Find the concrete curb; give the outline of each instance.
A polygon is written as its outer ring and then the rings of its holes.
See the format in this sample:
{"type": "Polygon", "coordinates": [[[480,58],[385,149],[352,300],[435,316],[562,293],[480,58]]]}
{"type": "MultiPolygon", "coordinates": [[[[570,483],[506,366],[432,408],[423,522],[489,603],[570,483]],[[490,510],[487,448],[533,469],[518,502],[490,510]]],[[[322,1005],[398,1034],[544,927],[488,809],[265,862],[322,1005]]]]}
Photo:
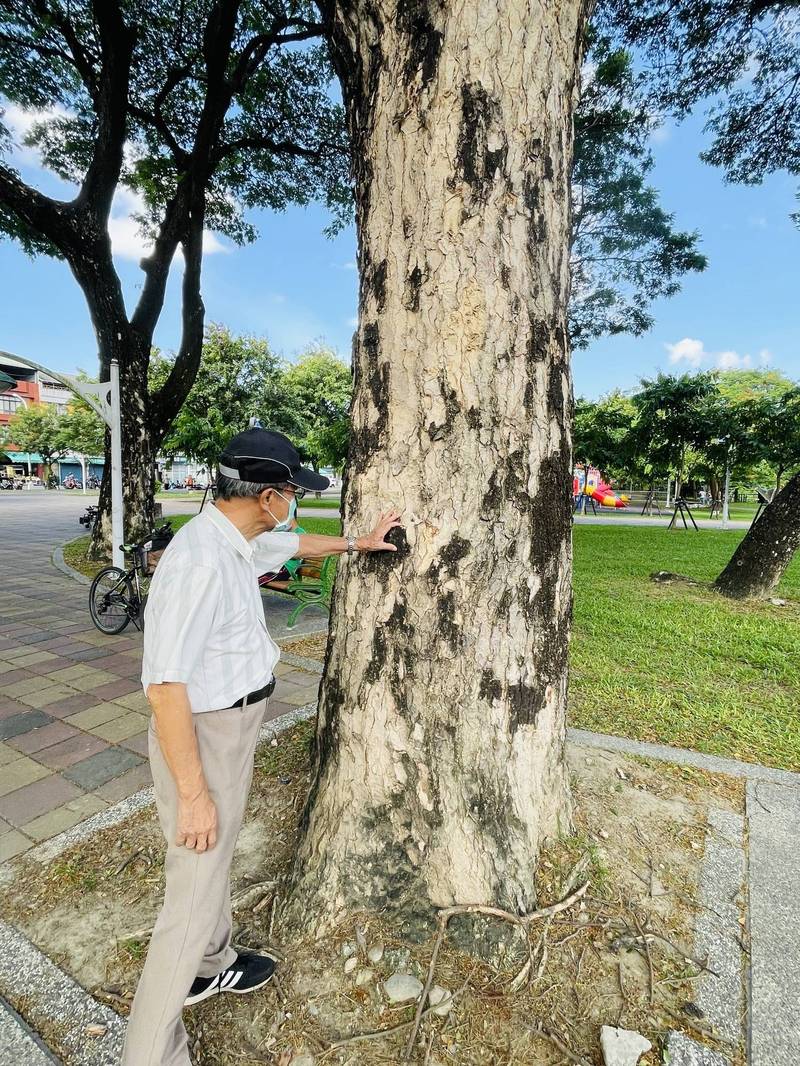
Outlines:
{"type": "Polygon", "coordinates": [[[14,1009],[0,996],[0,1066],[44,1066],[59,1065],[59,1061],[53,1055],[40,1038],[14,1009]]]}
{"type": "Polygon", "coordinates": [[[64,1049],[69,1055],[70,1066],[118,1066],[125,1032],[125,1021],[111,1009],[88,995],[84,989],[37,948],[19,931],[4,922],[0,922],[0,981],[5,989],[14,988],[23,993],[34,1023],[46,1020],[59,1029],[64,1049]],[[89,1025],[97,1025],[103,1029],[102,1035],[92,1036],[86,1032],[89,1025]]]}
{"type": "Polygon", "coordinates": [[[67,564],[64,559],[63,550],[66,545],[72,541],[68,541],[63,544],[56,546],[51,555],[51,560],[54,566],[60,571],[77,582],[86,586],[91,586],[92,581],[84,575],[67,564]]]}
{"type": "Polygon", "coordinates": [[[745,818],[727,810],[713,809],[709,811],[709,829],[699,875],[698,900],[701,905],[695,924],[695,953],[715,972],[706,974],[698,984],[696,1001],[723,1040],[736,1049],[741,1042],[743,1035],[743,960],[746,956],[741,944],[740,915],[745,912],[747,872],[745,849],[745,818]]]}
{"type": "Polygon", "coordinates": [[[640,756],[687,766],[749,780],[770,782],[800,789],[800,773],[782,770],[753,763],[749,763],[681,748],[635,740],[627,738],[595,733],[570,727],[567,731],[567,740],[582,747],[589,747],[631,755],[640,756]]]}

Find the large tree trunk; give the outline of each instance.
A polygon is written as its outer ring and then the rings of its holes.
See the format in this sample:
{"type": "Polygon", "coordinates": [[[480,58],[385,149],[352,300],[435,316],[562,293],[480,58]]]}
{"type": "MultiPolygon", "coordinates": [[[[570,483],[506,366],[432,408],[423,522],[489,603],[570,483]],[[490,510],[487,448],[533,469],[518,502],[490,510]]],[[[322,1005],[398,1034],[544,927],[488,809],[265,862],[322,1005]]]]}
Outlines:
{"type": "Polygon", "coordinates": [[[579,68],[584,12],[581,0],[546,5],[520,0],[489,7],[473,0],[440,4],[402,0],[342,0],[330,9],[333,50],[347,105],[354,155],[359,242],[360,312],[354,347],[354,402],[344,502],[344,530],[361,534],[391,505],[403,512],[399,551],[341,559],[335,592],[316,738],[314,780],[306,809],[288,916],[308,928],[324,928],[350,909],[376,907],[396,912],[410,932],[424,927],[434,905],[491,901],[521,913],[535,904],[533,872],[540,843],[570,824],[570,802],[564,752],[568,636],[571,611],[571,391],[566,324],[572,111],[579,68]]]}
{"type": "Polygon", "coordinates": [[[764,596],[777,585],[800,544],[800,474],[796,474],[773,499],[747,533],[728,564],[716,580],[716,588],[727,596],[741,598],[764,596]]]}

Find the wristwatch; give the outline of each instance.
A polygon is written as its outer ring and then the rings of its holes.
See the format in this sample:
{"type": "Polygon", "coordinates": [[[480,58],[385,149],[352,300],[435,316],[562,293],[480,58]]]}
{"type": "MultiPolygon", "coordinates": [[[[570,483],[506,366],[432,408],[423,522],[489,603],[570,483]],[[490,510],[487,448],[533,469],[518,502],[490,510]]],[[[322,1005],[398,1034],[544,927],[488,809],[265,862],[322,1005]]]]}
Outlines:
{"type": "Polygon", "coordinates": [[[357,550],[356,540],[357,539],[351,536],[347,536],[347,553],[350,554],[357,550]]]}

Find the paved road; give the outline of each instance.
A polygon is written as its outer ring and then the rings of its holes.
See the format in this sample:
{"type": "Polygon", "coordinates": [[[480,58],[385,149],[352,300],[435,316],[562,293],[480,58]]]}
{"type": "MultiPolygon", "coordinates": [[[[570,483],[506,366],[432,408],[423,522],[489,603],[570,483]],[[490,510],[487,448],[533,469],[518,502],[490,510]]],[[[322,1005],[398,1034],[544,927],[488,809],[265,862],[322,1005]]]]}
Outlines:
{"type": "MultiPolygon", "coordinates": [[[[83,531],[77,520],[86,502],[80,494],[0,491],[0,806],[0,863],[138,790],[151,781],[146,759],[148,708],[139,680],[141,665],[141,634],[132,627],[114,638],[95,630],[88,614],[87,587],[56,569],[50,560],[55,547],[83,531]]],[[[280,663],[276,691],[270,703],[271,718],[317,698],[318,676],[280,663]]],[[[276,592],[262,596],[268,628],[277,639],[287,635],[285,621],[294,602],[276,592]]],[[[291,634],[318,630],[326,621],[320,611],[308,610],[291,634]]]]}

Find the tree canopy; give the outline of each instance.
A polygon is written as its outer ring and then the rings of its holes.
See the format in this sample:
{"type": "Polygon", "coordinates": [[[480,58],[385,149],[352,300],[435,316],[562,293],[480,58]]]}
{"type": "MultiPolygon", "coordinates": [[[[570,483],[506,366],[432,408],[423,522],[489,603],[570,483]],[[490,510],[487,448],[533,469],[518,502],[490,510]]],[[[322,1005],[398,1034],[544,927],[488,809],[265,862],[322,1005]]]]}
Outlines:
{"type": "Polygon", "coordinates": [[[571,240],[572,284],[570,307],[570,334],[573,347],[584,348],[601,335],[627,333],[641,335],[654,324],[650,306],[656,298],[676,295],[685,273],[705,270],[707,259],[699,250],[699,234],[676,230],[674,217],[661,208],[658,191],[646,182],[654,163],[649,142],[655,123],[653,109],[634,70],[629,50],[613,46],[608,38],[593,33],[590,57],[585,65],[581,99],[575,115],[575,144],[573,170],[573,206],[571,240]]]}
{"type": "Polygon", "coordinates": [[[642,71],[654,109],[682,117],[703,101],[707,106],[707,129],[711,143],[702,158],[721,167],[729,181],[758,184],[766,175],[782,169],[796,176],[800,171],[800,25],[798,0],[752,0],[748,4],[730,0],[647,0],[632,5],[621,0],[602,0],[596,16],[604,29],[623,45],[637,49],[643,60],[642,71]]]}

